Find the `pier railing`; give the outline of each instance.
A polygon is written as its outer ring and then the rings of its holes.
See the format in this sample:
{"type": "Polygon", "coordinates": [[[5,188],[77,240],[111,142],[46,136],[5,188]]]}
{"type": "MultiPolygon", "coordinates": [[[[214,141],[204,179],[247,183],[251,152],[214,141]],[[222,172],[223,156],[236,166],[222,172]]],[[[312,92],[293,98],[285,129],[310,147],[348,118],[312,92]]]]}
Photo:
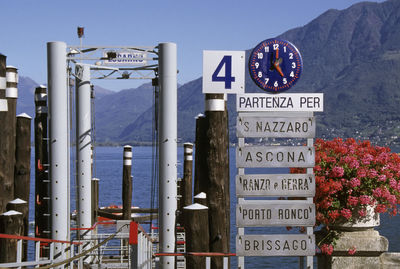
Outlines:
{"type": "MultiPolygon", "coordinates": [[[[140,225],[134,222],[118,221],[119,222],[112,221],[105,224],[117,223],[117,231],[113,233],[102,233],[92,232],[89,237],[83,236],[83,239],[70,241],[64,241],[5,234],[0,234],[0,239],[7,240],[17,240],[16,255],[16,260],[5,263],[0,263],[0,268],[18,268],[27,267],[52,268],[58,266],[82,269],[84,263],[89,264],[101,264],[103,268],[134,268],[149,269],[153,268],[154,263],[153,248],[153,240],[140,225]],[[33,261],[22,261],[23,253],[23,241],[35,242],[33,261]],[[49,249],[48,256],[42,256],[43,244],[46,244],[49,249]],[[55,244],[62,249],[55,255],[55,244]]],[[[96,223],[93,227],[84,229],[89,231],[93,231],[99,223],[96,223]]]]}
{"type": "MultiPolygon", "coordinates": [[[[64,256],[69,255],[74,256],[75,246],[81,245],[81,242],[74,242],[48,239],[14,235],[4,234],[0,234],[0,238],[6,240],[17,240],[16,257],[16,262],[0,263],[0,268],[5,268],[14,267],[21,268],[27,266],[38,266],[52,264],[57,263],[62,260],[65,260],[64,256]],[[23,240],[35,242],[35,252],[33,261],[22,261],[23,251],[23,240]],[[49,254],[46,258],[41,256],[41,252],[43,244],[47,244],[49,249],[49,254]],[[55,250],[55,244],[59,244],[60,250],[56,255],[55,250]]],[[[71,269],[73,261],[70,262],[71,269]]]]}

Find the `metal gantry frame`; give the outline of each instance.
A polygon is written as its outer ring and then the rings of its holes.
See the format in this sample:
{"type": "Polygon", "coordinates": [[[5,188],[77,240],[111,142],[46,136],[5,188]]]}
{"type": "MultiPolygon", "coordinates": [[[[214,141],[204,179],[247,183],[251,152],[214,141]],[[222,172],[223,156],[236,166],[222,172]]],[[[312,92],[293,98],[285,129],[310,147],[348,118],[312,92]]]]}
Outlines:
{"type": "MultiPolygon", "coordinates": [[[[70,127],[70,107],[68,94],[71,76],[76,79],[76,133],[78,205],[78,228],[91,228],[91,160],[90,147],[92,140],[90,117],[90,79],[150,79],[159,78],[160,95],[159,99],[160,107],[158,116],[159,130],[158,144],[159,148],[159,220],[160,252],[171,253],[175,252],[175,214],[177,206],[177,199],[176,195],[177,187],[177,48],[175,43],[161,43],[155,47],[113,46],[68,46],[63,42],[49,42],[47,46],[48,50],[48,76],[50,144],[49,148],[50,162],[50,176],[52,192],[52,238],[60,240],[70,240],[69,197],[70,167],[69,163],[70,155],[69,147],[70,143],[69,131],[70,127]],[[75,71],[71,66],[75,64],[75,71]]],[[[174,268],[174,257],[161,257],[161,268],[174,268]]]]}

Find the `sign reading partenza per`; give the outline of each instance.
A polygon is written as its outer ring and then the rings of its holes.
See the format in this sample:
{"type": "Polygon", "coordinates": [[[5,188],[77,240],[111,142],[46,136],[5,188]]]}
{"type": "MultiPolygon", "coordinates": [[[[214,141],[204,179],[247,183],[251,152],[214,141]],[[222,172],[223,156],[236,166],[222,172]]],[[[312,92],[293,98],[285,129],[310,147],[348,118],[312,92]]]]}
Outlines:
{"type": "Polygon", "coordinates": [[[236,175],[236,197],[276,197],[280,196],[291,197],[313,197],[315,194],[315,176],[312,174],[250,174],[246,175],[236,175]]]}
{"type": "Polygon", "coordinates": [[[246,146],[236,148],[236,166],[239,168],[264,167],[314,167],[315,161],[315,151],[314,147],[300,146],[246,146]]]}
{"type": "Polygon", "coordinates": [[[203,93],[224,93],[231,94],[244,93],[245,85],[245,51],[209,51],[205,50],[203,53],[203,79],[202,83],[203,87],[203,93]]]}
{"type": "Polygon", "coordinates": [[[311,138],[315,137],[315,122],[314,117],[290,118],[263,117],[246,115],[247,116],[237,116],[237,137],[280,137],[303,138],[311,138]]]}
{"type": "Polygon", "coordinates": [[[315,255],[315,235],[294,235],[290,234],[286,235],[257,235],[254,234],[250,235],[237,235],[236,242],[236,254],[239,256],[311,256],[315,255]]]}
{"type": "Polygon", "coordinates": [[[237,94],[237,112],[261,112],[284,111],[290,111],[295,112],[299,111],[310,112],[316,111],[323,112],[323,93],[302,93],[280,94],[275,95],[261,94],[255,93],[257,94],[237,94]]]}
{"type": "Polygon", "coordinates": [[[254,227],[277,226],[313,226],[315,223],[315,205],[312,203],[286,203],[289,201],[274,201],[262,200],[255,204],[254,203],[238,204],[236,210],[236,223],[237,227],[254,227]]]}

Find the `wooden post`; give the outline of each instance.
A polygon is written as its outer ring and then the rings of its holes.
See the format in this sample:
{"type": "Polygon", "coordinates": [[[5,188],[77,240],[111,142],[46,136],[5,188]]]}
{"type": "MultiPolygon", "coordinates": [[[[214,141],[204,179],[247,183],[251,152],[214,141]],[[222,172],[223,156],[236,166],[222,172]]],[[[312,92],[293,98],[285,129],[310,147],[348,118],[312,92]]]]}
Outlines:
{"type": "Polygon", "coordinates": [[[132,158],[132,147],[130,146],[124,146],[123,157],[123,183],[122,189],[123,211],[123,219],[125,220],[129,220],[131,219],[131,215],[132,193],[132,178],[131,174],[132,158]]]}
{"type": "MultiPolygon", "coordinates": [[[[22,213],[23,229],[21,235],[28,236],[29,226],[29,202],[19,198],[16,198],[8,203],[6,207],[7,211],[16,211],[22,213]]],[[[26,261],[27,259],[28,241],[24,240],[23,243],[23,252],[22,261],[26,261]]]]}
{"type": "Polygon", "coordinates": [[[182,194],[183,206],[187,206],[192,204],[192,175],[193,153],[193,144],[191,143],[185,143],[184,146],[184,173],[182,183],[182,194]]]}
{"type": "Polygon", "coordinates": [[[30,169],[31,139],[31,117],[24,113],[17,116],[16,135],[16,142],[15,159],[16,159],[14,175],[14,198],[19,198],[25,201],[29,204],[30,184],[30,169]]]}
{"type": "MultiPolygon", "coordinates": [[[[186,252],[209,252],[209,241],[207,236],[203,236],[209,233],[208,216],[208,207],[196,203],[191,205],[184,207],[185,224],[184,224],[186,235],[186,252]]],[[[191,256],[186,256],[186,268],[196,269],[205,268],[205,257],[191,256]]]]}
{"type": "Polygon", "coordinates": [[[195,162],[194,189],[194,193],[198,193],[206,191],[205,189],[200,188],[205,186],[200,183],[205,177],[206,162],[205,149],[205,143],[207,143],[206,132],[206,120],[204,114],[199,114],[196,118],[196,126],[195,149],[196,147],[195,156],[195,162]]]}
{"type": "MultiPolygon", "coordinates": [[[[23,235],[23,218],[22,213],[12,210],[4,213],[0,215],[0,233],[8,234],[13,235],[23,235]]],[[[16,261],[17,244],[17,239],[0,239],[0,263],[7,263],[16,261]]]]}
{"type": "Polygon", "coordinates": [[[206,206],[207,206],[207,196],[205,192],[201,192],[194,196],[193,200],[195,200],[192,202],[196,203],[206,206]]]}
{"type": "Polygon", "coordinates": [[[13,200],[14,192],[14,176],[15,154],[15,141],[16,115],[16,100],[15,96],[17,77],[16,68],[12,67],[6,67],[6,58],[3,54],[0,58],[0,84],[0,98],[7,97],[8,112],[0,112],[0,121],[1,125],[0,132],[0,203],[0,212],[4,212],[9,201],[13,200]],[[6,83],[4,86],[4,77],[6,83]]]}
{"type": "MultiPolygon", "coordinates": [[[[229,159],[228,149],[229,143],[227,125],[227,113],[225,107],[224,94],[206,94],[206,139],[206,180],[201,181],[202,187],[199,189],[206,189],[209,212],[209,218],[210,252],[229,253],[230,241],[230,209],[228,205],[230,204],[229,182],[229,159]]],[[[216,269],[223,269],[223,257],[215,257],[211,259],[211,268],[216,269]]]]}
{"type": "Polygon", "coordinates": [[[50,195],[51,186],[50,184],[48,172],[48,130],[47,117],[48,113],[47,100],[47,91],[46,87],[41,85],[35,89],[35,104],[36,110],[34,122],[35,140],[35,163],[34,161],[35,169],[35,237],[50,238],[51,234],[50,195]]]}
{"type": "Polygon", "coordinates": [[[99,205],[99,179],[97,178],[92,178],[92,225],[94,225],[97,221],[99,205]]]}

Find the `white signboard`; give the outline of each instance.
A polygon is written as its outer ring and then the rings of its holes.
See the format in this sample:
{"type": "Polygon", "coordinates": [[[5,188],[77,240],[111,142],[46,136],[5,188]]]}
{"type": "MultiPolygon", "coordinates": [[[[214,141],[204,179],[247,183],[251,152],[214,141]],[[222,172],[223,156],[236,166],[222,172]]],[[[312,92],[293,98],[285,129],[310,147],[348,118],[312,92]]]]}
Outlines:
{"type": "Polygon", "coordinates": [[[205,50],[203,53],[203,93],[224,93],[231,94],[244,93],[245,85],[245,51],[209,51],[205,50]]]}
{"type": "MultiPolygon", "coordinates": [[[[295,117],[286,118],[268,117],[264,117],[247,115],[245,116],[237,116],[237,137],[281,137],[304,138],[311,138],[315,137],[315,118],[311,117],[293,118],[295,117]]],[[[243,113],[246,114],[251,114],[249,113],[243,113]]]]}
{"type": "Polygon", "coordinates": [[[236,223],[237,227],[254,227],[277,226],[313,226],[315,223],[315,205],[311,203],[300,202],[294,203],[288,203],[288,201],[265,200],[257,201],[252,200],[251,203],[238,204],[236,208],[236,223]]]}
{"type": "MultiPolygon", "coordinates": [[[[106,65],[146,65],[147,63],[147,59],[146,61],[147,54],[142,52],[122,51],[120,52],[116,52],[116,58],[107,59],[102,62],[106,65]]],[[[104,55],[105,58],[108,55],[104,55]]]]}
{"type": "Polygon", "coordinates": [[[323,93],[309,93],[265,94],[254,93],[252,94],[237,94],[237,112],[246,112],[289,111],[296,111],[311,112],[315,111],[322,112],[323,110],[323,93]]]}
{"type": "Polygon", "coordinates": [[[315,163],[315,151],[314,147],[300,146],[246,146],[244,147],[238,147],[236,150],[236,166],[239,168],[264,167],[314,167],[315,163]]]}
{"type": "Polygon", "coordinates": [[[258,235],[253,234],[249,235],[237,235],[236,240],[236,254],[239,256],[311,256],[315,255],[315,235],[295,235],[291,234],[283,235],[258,235]]]}
{"type": "Polygon", "coordinates": [[[236,175],[236,197],[276,197],[280,196],[291,197],[313,197],[315,194],[315,176],[312,174],[250,174],[246,175],[236,175]]]}

